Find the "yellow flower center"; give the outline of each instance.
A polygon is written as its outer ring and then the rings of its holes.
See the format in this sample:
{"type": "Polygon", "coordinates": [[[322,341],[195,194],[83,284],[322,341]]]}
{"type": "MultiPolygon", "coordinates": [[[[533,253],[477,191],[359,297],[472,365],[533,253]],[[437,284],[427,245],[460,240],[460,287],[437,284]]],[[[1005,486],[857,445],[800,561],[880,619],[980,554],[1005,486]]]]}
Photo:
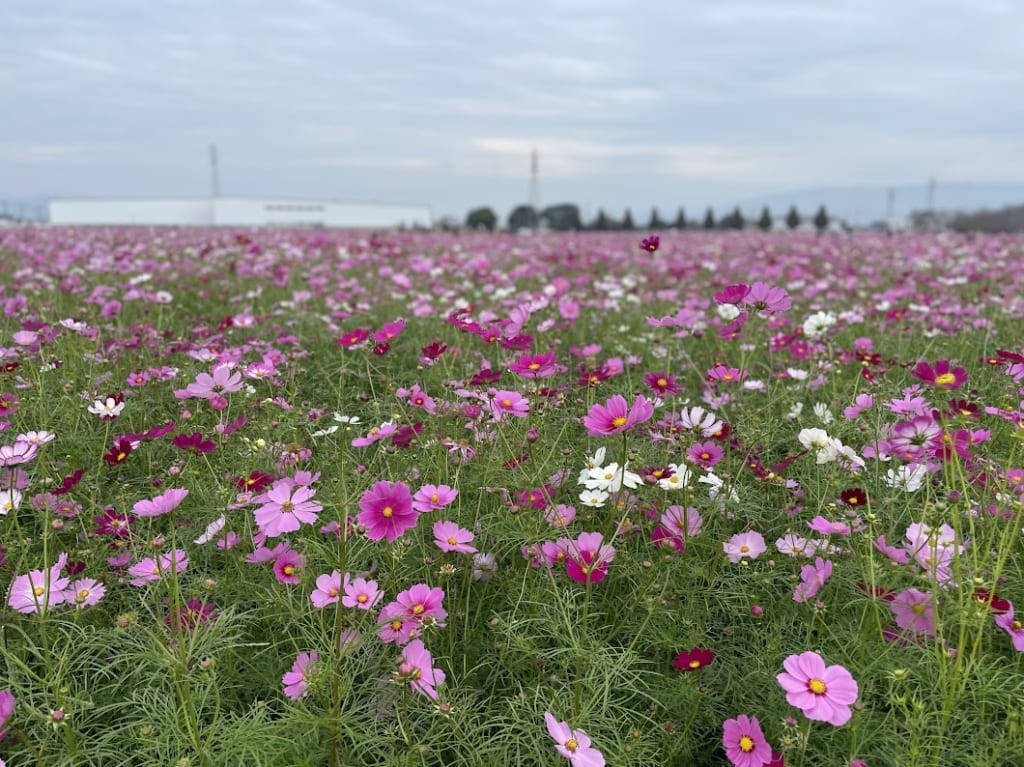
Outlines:
{"type": "Polygon", "coordinates": [[[613,419],[611,423],[613,427],[618,428],[626,424],[628,419],[624,416],[618,416],[613,419]]]}
{"type": "Polygon", "coordinates": [[[660,388],[667,387],[668,383],[667,379],[663,378],[658,378],[656,381],[656,386],[660,388]]]}
{"type": "Polygon", "coordinates": [[[431,497],[431,501],[432,503],[436,503],[439,501],[439,497],[438,493],[434,492],[436,493],[432,493],[431,497]]]}
{"type": "Polygon", "coordinates": [[[918,603],[913,605],[912,610],[915,615],[921,615],[924,613],[926,606],[922,603],[918,603]]]}
{"type": "Polygon", "coordinates": [[[45,593],[45,589],[42,587],[37,586],[33,590],[34,595],[37,597],[41,596],[45,593]]]}
{"type": "Polygon", "coordinates": [[[291,500],[284,500],[281,504],[282,513],[289,513],[293,510],[294,505],[291,500]]]}
{"type": "Polygon", "coordinates": [[[418,604],[413,607],[412,611],[413,615],[419,615],[423,613],[425,609],[422,604],[418,604]]]}
{"type": "Polygon", "coordinates": [[[569,738],[565,743],[565,748],[571,752],[575,753],[579,746],[578,741],[574,738],[569,738]]]}
{"type": "Polygon", "coordinates": [[[390,624],[393,631],[399,631],[402,627],[402,620],[395,619],[390,624]]]}
{"type": "Polygon", "coordinates": [[[808,689],[813,693],[817,695],[823,695],[826,691],[826,685],[822,680],[816,679],[812,679],[808,681],[808,689]]]}
{"type": "Polygon", "coordinates": [[[284,574],[289,576],[293,574],[295,569],[294,566],[289,564],[289,565],[284,566],[283,570],[284,574]]]}
{"type": "Polygon", "coordinates": [[[90,593],[90,589],[80,589],[77,594],[79,601],[83,601],[89,597],[90,593]]]}
{"type": "Polygon", "coordinates": [[[741,750],[745,753],[749,753],[754,750],[755,745],[753,739],[746,735],[743,735],[739,740],[739,746],[741,750]]]}
{"type": "Polygon", "coordinates": [[[948,386],[954,384],[956,380],[955,374],[948,372],[940,375],[936,376],[934,383],[938,386],[948,386]]]}
{"type": "Polygon", "coordinates": [[[506,398],[502,400],[502,405],[507,408],[512,406],[512,401],[508,398],[506,398]]]}
{"type": "Polygon", "coordinates": [[[691,660],[688,665],[688,667],[692,669],[696,669],[700,668],[701,664],[700,660],[691,660]]]}
{"type": "Polygon", "coordinates": [[[749,546],[748,546],[744,544],[740,546],[740,552],[743,553],[748,553],[750,550],[749,546]]]}
{"type": "Polygon", "coordinates": [[[382,515],[386,518],[391,518],[394,512],[391,506],[387,506],[382,510],[382,515]]]}
{"type": "Polygon", "coordinates": [[[1022,627],[1021,621],[1015,620],[1011,622],[1011,629],[1015,631],[1019,631],[1022,627]]]}
{"type": "Polygon", "coordinates": [[[448,537],[447,542],[451,545],[455,546],[458,542],[457,538],[455,536],[452,536],[448,537]]]}
{"type": "Polygon", "coordinates": [[[368,600],[368,596],[365,594],[359,594],[356,598],[356,600],[360,603],[366,603],[368,600]]]}
{"type": "Polygon", "coordinates": [[[528,368],[533,371],[539,370],[542,366],[538,363],[534,362],[529,365],[528,368]]]}

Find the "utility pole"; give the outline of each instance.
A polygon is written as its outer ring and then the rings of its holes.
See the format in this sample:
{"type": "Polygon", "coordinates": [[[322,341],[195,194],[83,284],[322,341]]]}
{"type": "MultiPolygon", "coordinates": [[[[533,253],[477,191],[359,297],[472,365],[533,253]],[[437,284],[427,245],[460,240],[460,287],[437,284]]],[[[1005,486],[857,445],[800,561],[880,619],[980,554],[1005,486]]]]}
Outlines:
{"type": "Polygon", "coordinates": [[[218,158],[217,147],[215,143],[211,143],[210,148],[211,186],[212,196],[215,198],[220,196],[220,184],[218,164],[218,158]]]}
{"type": "Polygon", "coordinates": [[[930,177],[928,185],[928,200],[927,209],[930,214],[934,214],[934,205],[936,184],[935,177],[930,177]]]}
{"type": "Polygon", "coordinates": [[[895,206],[895,202],[896,192],[894,187],[889,187],[887,195],[887,203],[886,214],[887,222],[891,222],[894,216],[895,206]]]}

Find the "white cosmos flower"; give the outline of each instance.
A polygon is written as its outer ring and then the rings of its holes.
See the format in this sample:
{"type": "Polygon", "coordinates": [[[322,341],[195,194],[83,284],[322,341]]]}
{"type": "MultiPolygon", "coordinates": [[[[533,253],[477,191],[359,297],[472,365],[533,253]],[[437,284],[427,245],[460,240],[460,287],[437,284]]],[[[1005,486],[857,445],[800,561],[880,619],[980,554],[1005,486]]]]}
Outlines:
{"type": "Polygon", "coordinates": [[[691,477],[691,473],[686,466],[677,464],[669,464],[668,468],[670,468],[674,473],[670,476],[659,480],[658,484],[663,489],[671,491],[672,490],[682,489],[686,487],[691,477]]]}
{"type": "Polygon", "coordinates": [[[911,466],[902,466],[895,469],[889,469],[886,474],[883,480],[889,487],[900,489],[906,492],[914,492],[922,486],[927,476],[927,468],[923,465],[915,465],[911,466]]]}
{"type": "Polygon", "coordinates": [[[11,510],[16,511],[19,507],[23,495],[17,490],[12,488],[5,490],[0,490],[0,516],[6,516],[11,510]]]}
{"type": "Polygon", "coordinates": [[[599,490],[584,490],[579,497],[581,503],[586,506],[593,508],[602,508],[608,499],[609,493],[599,490]]]}
{"type": "Polygon", "coordinates": [[[88,407],[88,412],[102,417],[113,418],[118,416],[123,411],[125,404],[123,401],[119,402],[113,397],[106,397],[108,398],[95,400],[93,404],[88,407]]]}
{"type": "Polygon", "coordinates": [[[825,430],[818,428],[804,428],[798,434],[798,439],[801,445],[807,450],[816,449],[820,450],[829,447],[830,438],[825,430]]]}
{"type": "Polygon", "coordinates": [[[815,414],[824,425],[831,425],[834,421],[834,417],[827,405],[824,403],[816,403],[813,408],[815,414]]]}
{"type": "Polygon", "coordinates": [[[200,545],[206,544],[214,538],[224,527],[226,523],[225,516],[222,515],[216,520],[208,525],[206,529],[202,535],[195,539],[194,543],[200,545]]]}
{"type": "Polygon", "coordinates": [[[587,489],[611,492],[618,492],[624,484],[627,488],[634,489],[640,485],[643,480],[639,475],[619,467],[617,463],[611,463],[604,467],[598,466],[587,470],[587,477],[583,483],[587,489]]]}
{"type": "Polygon", "coordinates": [[[833,313],[820,311],[809,316],[803,323],[803,332],[806,338],[816,338],[822,334],[829,328],[836,324],[837,318],[833,313]]]}
{"type": "Polygon", "coordinates": [[[606,447],[601,447],[596,451],[592,457],[587,459],[586,466],[581,472],[578,479],[578,484],[585,484],[591,470],[602,465],[604,461],[606,451],[606,447]]]}

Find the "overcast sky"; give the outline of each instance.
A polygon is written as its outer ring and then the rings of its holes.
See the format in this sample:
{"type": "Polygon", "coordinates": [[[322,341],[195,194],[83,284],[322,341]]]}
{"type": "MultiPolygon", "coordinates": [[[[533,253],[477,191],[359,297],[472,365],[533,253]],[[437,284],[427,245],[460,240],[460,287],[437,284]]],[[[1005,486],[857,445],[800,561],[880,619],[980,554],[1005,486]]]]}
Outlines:
{"type": "Polygon", "coordinates": [[[631,206],[639,219],[657,204],[666,214],[806,187],[910,183],[928,179],[1024,181],[1024,11],[1019,0],[704,0],[700,2],[636,0],[374,0],[178,0],[2,0],[0,12],[0,196],[184,196],[210,193],[209,144],[218,144],[222,193],[432,204],[435,214],[463,215],[471,206],[488,203],[500,211],[529,198],[530,150],[539,150],[541,203],[574,201],[590,214],[631,206]]]}

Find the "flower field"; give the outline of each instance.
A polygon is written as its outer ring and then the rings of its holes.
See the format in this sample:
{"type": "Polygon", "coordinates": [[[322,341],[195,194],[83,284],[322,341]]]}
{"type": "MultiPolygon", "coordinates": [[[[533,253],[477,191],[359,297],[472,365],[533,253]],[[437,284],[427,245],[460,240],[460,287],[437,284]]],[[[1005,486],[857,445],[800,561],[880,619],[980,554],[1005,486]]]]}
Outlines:
{"type": "Polygon", "coordinates": [[[508,235],[19,227],[0,231],[0,760],[10,767],[281,765],[535,767],[550,765],[1003,767],[1024,763],[1024,611],[1024,237],[937,235],[707,233],[508,235]]]}

